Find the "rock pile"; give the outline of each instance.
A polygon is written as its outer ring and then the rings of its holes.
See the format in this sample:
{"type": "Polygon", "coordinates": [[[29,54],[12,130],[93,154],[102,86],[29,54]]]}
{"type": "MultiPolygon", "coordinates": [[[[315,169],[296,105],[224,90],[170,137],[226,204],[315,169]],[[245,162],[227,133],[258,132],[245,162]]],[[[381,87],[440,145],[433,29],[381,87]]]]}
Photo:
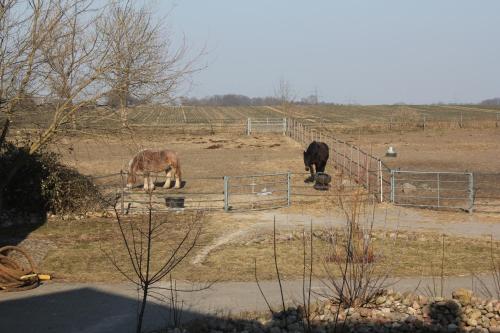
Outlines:
{"type": "MultiPolygon", "coordinates": [[[[459,289],[454,291],[451,299],[445,299],[438,297],[427,297],[410,293],[401,293],[390,291],[383,292],[369,305],[359,308],[342,308],[328,302],[315,303],[311,305],[310,314],[311,332],[325,333],[334,332],[337,326],[336,332],[384,333],[389,332],[469,332],[500,333],[500,301],[483,299],[474,296],[471,290],[459,289]]],[[[200,320],[191,323],[183,329],[168,329],[168,333],[195,332],[220,333],[231,332],[262,333],[282,333],[307,332],[303,306],[297,306],[267,317],[261,316],[251,320],[245,319],[233,319],[229,318],[200,320]]]]}

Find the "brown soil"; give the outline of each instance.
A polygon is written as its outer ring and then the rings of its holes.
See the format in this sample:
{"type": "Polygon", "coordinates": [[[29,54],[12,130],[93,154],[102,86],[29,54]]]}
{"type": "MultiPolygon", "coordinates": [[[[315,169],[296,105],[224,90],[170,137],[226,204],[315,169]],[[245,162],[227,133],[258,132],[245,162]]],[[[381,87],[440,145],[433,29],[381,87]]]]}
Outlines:
{"type": "Polygon", "coordinates": [[[372,151],[374,156],[380,156],[389,167],[413,170],[438,171],[469,171],[499,173],[500,169],[500,129],[484,129],[480,130],[466,129],[452,129],[450,130],[433,130],[417,132],[396,132],[377,134],[361,134],[345,137],[350,141],[358,145],[367,152],[372,151]],[[385,153],[389,146],[393,146],[398,154],[396,158],[384,157],[385,153]]]}
{"type": "Polygon", "coordinates": [[[166,148],[174,150],[179,154],[182,164],[183,178],[187,179],[195,177],[209,177],[229,175],[240,175],[290,171],[295,172],[303,172],[302,149],[300,145],[287,137],[278,135],[264,136],[247,136],[215,135],[207,137],[187,135],[171,135],[164,133],[151,133],[151,135],[144,135],[132,138],[128,136],[118,137],[80,137],[66,138],[52,148],[62,154],[64,162],[75,167],[84,174],[95,175],[101,175],[115,173],[126,169],[130,158],[138,151],[145,148],[166,148]],[[214,144],[207,147],[207,141],[214,144]]]}

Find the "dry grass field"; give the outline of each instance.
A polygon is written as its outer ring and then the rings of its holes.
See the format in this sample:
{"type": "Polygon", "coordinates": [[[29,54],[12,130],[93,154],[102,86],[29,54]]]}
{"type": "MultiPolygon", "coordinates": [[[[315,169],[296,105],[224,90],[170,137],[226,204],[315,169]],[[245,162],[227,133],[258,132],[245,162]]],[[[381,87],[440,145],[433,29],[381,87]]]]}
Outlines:
{"type": "MultiPolygon", "coordinates": [[[[42,242],[44,251],[38,263],[41,271],[53,275],[55,281],[77,281],[86,282],[125,281],[124,277],[119,274],[109,260],[108,254],[114,255],[118,263],[128,271],[130,268],[116,223],[112,218],[103,219],[94,218],[85,220],[74,221],[51,219],[44,225],[29,235],[22,245],[28,246],[42,242]]],[[[220,214],[208,214],[203,219],[203,234],[194,250],[176,270],[174,274],[175,279],[191,281],[252,281],[254,272],[254,259],[258,264],[259,279],[275,279],[272,244],[272,231],[268,228],[238,237],[214,249],[202,260],[197,262],[195,258],[221,234],[240,231],[243,224],[220,214]]],[[[427,233],[375,231],[374,236],[374,251],[379,272],[390,270],[392,276],[427,276],[440,274],[442,255],[442,237],[435,233],[427,233]]],[[[487,239],[475,239],[449,236],[445,238],[444,275],[457,275],[488,272],[490,268],[490,245],[487,239]]],[[[283,278],[288,279],[300,278],[302,273],[302,232],[299,228],[295,230],[282,230],[277,233],[278,259],[283,278]]],[[[337,264],[328,260],[328,255],[332,250],[326,236],[333,230],[325,227],[315,227],[313,240],[315,277],[326,277],[325,268],[337,274],[339,268],[337,264]]],[[[189,215],[177,214],[169,219],[172,227],[171,232],[161,235],[155,240],[153,260],[156,265],[174,241],[180,237],[185,229],[184,224],[189,215]]],[[[134,223],[145,223],[141,218],[136,217],[134,223]]],[[[493,245],[498,249],[500,242],[493,245]]]]}

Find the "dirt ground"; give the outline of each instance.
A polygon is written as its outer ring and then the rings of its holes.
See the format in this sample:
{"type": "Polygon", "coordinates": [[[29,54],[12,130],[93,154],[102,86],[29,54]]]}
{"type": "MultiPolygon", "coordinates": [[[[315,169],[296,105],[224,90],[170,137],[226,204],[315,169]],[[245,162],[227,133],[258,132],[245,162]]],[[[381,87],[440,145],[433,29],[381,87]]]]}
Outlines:
{"type": "MultiPolygon", "coordinates": [[[[145,148],[169,148],[178,152],[182,162],[183,177],[186,183],[182,190],[162,190],[174,194],[213,189],[221,191],[222,175],[243,175],[292,171],[297,174],[292,192],[304,185],[303,181],[305,177],[301,145],[287,137],[278,135],[171,135],[155,132],[134,137],[128,136],[73,137],[64,139],[52,148],[63,156],[63,160],[85,174],[96,176],[116,173],[126,168],[129,160],[138,150],[145,148]]],[[[197,281],[205,280],[252,280],[255,258],[259,264],[259,273],[262,279],[274,279],[271,233],[273,219],[277,220],[279,253],[284,278],[295,278],[301,275],[302,229],[309,221],[314,220],[316,259],[320,269],[329,245],[321,234],[333,228],[342,228],[347,217],[335,200],[335,194],[317,192],[306,203],[292,194],[292,207],[256,212],[223,213],[222,209],[206,215],[204,219],[204,233],[198,245],[176,272],[176,279],[197,281]]],[[[380,251],[380,269],[390,269],[394,276],[434,275],[436,267],[441,259],[441,235],[446,232],[446,259],[450,263],[445,274],[454,275],[489,271],[490,238],[498,239],[498,226],[496,216],[399,208],[385,205],[377,205],[376,225],[377,251],[380,251]],[[393,267],[392,255],[397,253],[399,265],[393,267]]],[[[38,260],[43,271],[52,274],[58,279],[68,281],[108,281],[112,279],[123,279],[110,263],[104,251],[117,250],[118,259],[126,263],[126,257],[120,251],[120,238],[113,218],[62,221],[57,217],[50,219],[45,225],[30,234],[25,244],[32,247],[41,244],[50,250],[38,260]]],[[[371,145],[374,154],[382,156],[387,146],[394,145],[399,154],[398,158],[386,161],[391,167],[457,170],[472,169],[493,172],[500,169],[500,160],[491,157],[500,154],[500,131],[485,131],[453,130],[352,136],[348,138],[369,151],[371,145]]],[[[173,232],[158,240],[158,245],[169,244],[179,236],[179,232],[173,232]]],[[[326,171],[336,174],[330,163],[326,171]]],[[[369,219],[369,206],[364,215],[369,219]]],[[[319,270],[315,273],[319,276],[325,273],[319,270]]]]}
{"type": "Polygon", "coordinates": [[[392,132],[377,134],[360,134],[343,137],[359,146],[366,151],[372,151],[374,156],[380,156],[389,167],[412,170],[435,171],[472,171],[477,172],[500,173],[500,129],[451,129],[447,130],[429,130],[417,132],[392,132]],[[393,146],[398,154],[396,158],[385,158],[385,153],[389,146],[393,146]]]}
{"type": "Polygon", "coordinates": [[[115,173],[126,169],[129,161],[137,151],[147,148],[157,149],[166,148],[176,151],[181,158],[183,177],[187,179],[197,177],[212,177],[217,176],[255,174],[270,172],[303,171],[302,153],[300,145],[287,137],[278,135],[267,136],[263,135],[247,136],[243,134],[239,136],[222,134],[203,136],[199,136],[186,134],[170,135],[166,133],[151,133],[150,135],[111,137],[100,136],[96,138],[82,137],[65,138],[52,148],[61,153],[65,162],[77,168],[80,172],[90,175],[101,175],[115,173]]]}

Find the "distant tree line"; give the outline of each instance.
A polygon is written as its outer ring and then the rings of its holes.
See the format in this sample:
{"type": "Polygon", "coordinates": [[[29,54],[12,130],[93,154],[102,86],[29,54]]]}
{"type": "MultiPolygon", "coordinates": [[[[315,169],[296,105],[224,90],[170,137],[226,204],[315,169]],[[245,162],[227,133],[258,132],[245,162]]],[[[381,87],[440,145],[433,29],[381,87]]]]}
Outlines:
{"type": "MultiPolygon", "coordinates": [[[[254,106],[277,105],[283,105],[283,98],[279,96],[277,97],[250,97],[238,94],[225,94],[223,95],[214,95],[200,98],[192,97],[181,97],[179,101],[181,105],[198,106],[254,106]]],[[[303,98],[299,101],[289,101],[293,104],[323,104],[323,102],[319,102],[317,96],[311,94],[310,96],[303,98]]]]}
{"type": "Polygon", "coordinates": [[[480,103],[481,105],[494,106],[500,106],[500,98],[497,97],[497,98],[488,99],[484,100],[480,103]]]}

